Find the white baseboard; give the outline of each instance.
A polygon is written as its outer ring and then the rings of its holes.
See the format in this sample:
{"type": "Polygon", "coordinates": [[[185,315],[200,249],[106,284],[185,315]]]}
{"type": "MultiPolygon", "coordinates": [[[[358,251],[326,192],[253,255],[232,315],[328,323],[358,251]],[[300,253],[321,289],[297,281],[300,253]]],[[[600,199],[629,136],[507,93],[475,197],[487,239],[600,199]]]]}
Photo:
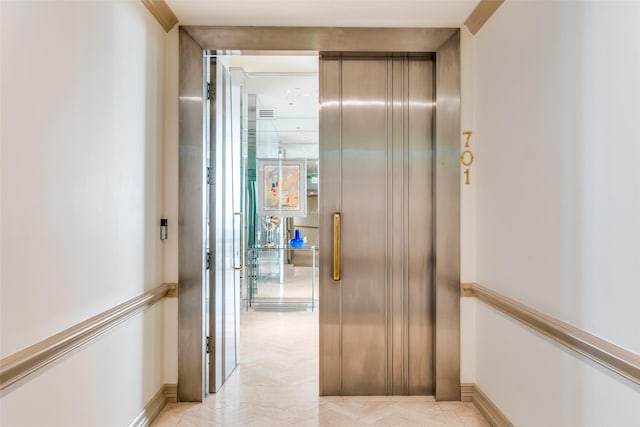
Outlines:
{"type": "Polygon", "coordinates": [[[464,402],[472,402],[474,405],[482,414],[493,427],[515,427],[509,420],[476,384],[467,384],[461,384],[461,400],[464,402]]]}
{"type": "Polygon", "coordinates": [[[128,427],[148,427],[159,414],[167,403],[172,403],[177,401],[177,384],[165,384],[160,389],[141,411],[135,419],[130,423],[128,427]]]}

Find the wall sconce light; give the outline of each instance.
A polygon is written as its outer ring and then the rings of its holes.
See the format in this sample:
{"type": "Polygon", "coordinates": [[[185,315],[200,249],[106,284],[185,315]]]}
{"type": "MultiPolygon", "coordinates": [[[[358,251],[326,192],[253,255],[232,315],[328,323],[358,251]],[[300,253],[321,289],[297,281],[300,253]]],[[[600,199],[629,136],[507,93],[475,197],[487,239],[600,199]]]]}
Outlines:
{"type": "Polygon", "coordinates": [[[168,221],[165,217],[160,220],[160,239],[165,241],[168,237],[168,221]]]}

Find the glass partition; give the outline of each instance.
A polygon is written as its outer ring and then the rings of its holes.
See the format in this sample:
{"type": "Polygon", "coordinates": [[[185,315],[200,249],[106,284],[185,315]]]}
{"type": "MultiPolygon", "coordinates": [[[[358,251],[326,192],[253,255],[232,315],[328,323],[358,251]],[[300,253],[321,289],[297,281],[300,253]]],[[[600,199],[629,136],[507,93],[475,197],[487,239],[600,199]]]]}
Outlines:
{"type": "Polygon", "coordinates": [[[319,127],[319,90],[317,57],[291,60],[282,56],[254,57],[239,55],[221,56],[217,58],[226,62],[235,73],[243,76],[246,90],[246,119],[242,120],[243,141],[242,156],[243,211],[245,215],[246,269],[243,273],[242,302],[247,309],[262,311],[314,310],[317,306],[315,285],[317,281],[318,217],[319,191],[318,185],[319,127]],[[276,196],[286,193],[289,177],[287,171],[299,164],[301,173],[297,176],[301,211],[293,213],[294,203],[287,205],[287,209],[264,210],[265,194],[276,196]],[[304,63],[304,69],[294,67],[290,72],[280,68],[273,72],[271,66],[284,63],[304,63]],[[291,248],[290,241],[297,232],[302,240],[301,247],[291,248]],[[272,173],[269,182],[265,182],[265,164],[272,173]],[[278,165],[284,165],[279,174],[275,174],[278,165]]]}

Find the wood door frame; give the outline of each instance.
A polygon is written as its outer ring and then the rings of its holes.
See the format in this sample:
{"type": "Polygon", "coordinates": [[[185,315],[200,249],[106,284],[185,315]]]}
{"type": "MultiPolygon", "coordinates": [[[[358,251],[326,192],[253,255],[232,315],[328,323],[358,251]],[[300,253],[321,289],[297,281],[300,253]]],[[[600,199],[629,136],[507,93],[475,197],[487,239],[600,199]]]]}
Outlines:
{"type": "Polygon", "coordinates": [[[204,167],[204,114],[207,100],[204,79],[203,53],[207,51],[233,51],[288,54],[311,52],[434,53],[436,66],[435,171],[434,178],[435,228],[435,284],[434,346],[435,396],[437,400],[460,400],[460,136],[460,30],[456,28],[375,28],[301,27],[238,27],[183,26],[179,30],[179,253],[178,346],[178,401],[202,401],[206,395],[205,384],[206,339],[204,329],[206,299],[203,278],[204,267],[202,210],[204,204],[202,188],[206,174],[204,167]]]}

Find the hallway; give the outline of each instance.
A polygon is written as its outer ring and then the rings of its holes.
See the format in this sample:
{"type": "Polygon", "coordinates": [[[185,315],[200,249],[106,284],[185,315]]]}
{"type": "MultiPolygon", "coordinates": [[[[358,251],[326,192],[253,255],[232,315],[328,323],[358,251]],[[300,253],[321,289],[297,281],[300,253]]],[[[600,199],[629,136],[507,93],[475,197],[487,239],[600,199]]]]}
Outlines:
{"type": "MultiPolygon", "coordinates": [[[[123,427],[237,425],[486,425],[475,408],[493,425],[527,427],[640,427],[640,251],[640,1],[358,0],[235,1],[135,0],[116,1],[0,0],[0,427],[123,427]],[[205,174],[204,134],[212,132],[210,96],[220,92],[202,77],[214,50],[241,58],[262,51],[316,59],[341,52],[344,58],[381,51],[459,64],[434,73],[434,80],[460,89],[420,105],[460,116],[451,127],[436,126],[427,135],[452,144],[451,150],[434,150],[444,163],[435,162],[435,183],[451,180],[451,188],[428,190],[457,206],[450,216],[436,209],[435,218],[450,219],[451,234],[435,226],[425,230],[375,223],[345,242],[347,249],[383,232],[394,253],[408,255],[391,271],[397,274],[415,252],[394,237],[408,235],[416,242],[432,241],[455,259],[451,274],[435,278],[434,289],[449,290],[433,314],[455,313],[445,332],[402,341],[410,329],[377,331],[372,327],[394,317],[389,305],[377,304],[377,317],[357,317],[351,335],[317,333],[318,315],[301,311],[312,298],[303,289],[260,286],[251,313],[229,310],[219,326],[243,322],[241,339],[224,341],[204,323],[206,250],[204,238],[187,250],[181,246],[187,236],[205,236],[185,227],[185,216],[205,228],[203,201],[191,217],[180,206],[195,190],[201,202],[216,174],[205,174]],[[435,375],[436,390],[475,404],[441,403],[427,397],[319,397],[319,362],[319,336],[324,353],[377,355],[386,344],[433,343],[437,352],[448,344],[459,347],[459,359],[442,352],[436,355],[454,375],[435,375]],[[208,395],[203,379],[207,335],[241,363],[218,363],[231,377],[220,393],[208,395]],[[180,160],[190,153],[203,159],[194,170],[180,160]],[[275,312],[280,298],[287,298],[291,312],[275,312]],[[194,172],[192,185],[180,179],[185,171],[194,172]],[[193,262],[198,271],[188,275],[184,262],[193,262]],[[196,381],[185,381],[185,369],[196,373],[196,381]],[[333,338],[341,344],[335,350],[326,345],[333,338]],[[442,55],[445,44],[459,52],[442,55]]],[[[287,76],[282,109],[265,96],[260,107],[264,121],[282,121],[283,136],[318,129],[337,147],[344,123],[310,126],[310,115],[287,113],[293,105],[317,100],[325,113],[349,103],[344,112],[366,112],[365,160],[389,156],[390,162],[371,168],[347,168],[350,187],[358,187],[373,170],[377,182],[344,199],[369,219],[368,195],[385,192],[396,202],[421,203],[432,196],[398,188],[407,171],[421,172],[389,144],[368,145],[384,134],[391,143],[409,128],[399,121],[403,103],[382,118],[368,114],[388,104],[369,97],[321,97],[287,76]],[[299,129],[289,124],[304,118],[299,129]]],[[[347,367],[341,360],[331,365],[383,384],[412,384],[418,371],[405,369],[392,350],[375,367],[358,360],[347,367]],[[389,381],[398,372],[405,382],[389,381]]],[[[316,284],[315,298],[323,310],[332,306],[322,292],[335,288],[352,300],[371,300],[371,280],[343,291],[327,273],[316,284]]],[[[333,177],[318,157],[317,163],[307,162],[307,193],[334,188],[321,177],[333,177]]],[[[233,238],[225,251],[237,261],[244,214],[241,209],[232,211],[233,238]]],[[[382,269],[383,263],[370,255],[383,246],[375,241],[357,258],[364,268],[382,269]]],[[[255,63],[245,81],[292,72],[283,65],[274,70],[255,63]]],[[[317,234],[318,261],[330,259],[333,238],[317,234]]],[[[405,87],[392,79],[376,92],[403,95],[405,87]]],[[[318,227],[335,230],[334,216],[318,212],[318,227]]],[[[291,158],[307,139],[285,138],[291,158]]],[[[258,133],[258,103],[254,104],[256,126],[243,119],[241,130],[258,133]]],[[[263,127],[273,138],[273,152],[262,157],[280,159],[273,126],[263,127]]],[[[373,70],[365,69],[352,80],[365,87],[373,70]]],[[[363,225],[344,216],[340,231],[363,225]]],[[[399,203],[389,211],[395,219],[406,218],[399,203]]],[[[316,71],[310,65],[295,72],[306,79],[316,71]]],[[[414,303],[413,295],[401,300],[398,288],[392,301],[414,303]]],[[[229,65],[237,82],[243,75],[235,63],[229,65]]],[[[249,144],[245,153],[236,149],[233,159],[249,158],[249,144]]],[[[407,76],[391,65],[388,76],[407,76]]],[[[336,375],[332,385],[351,385],[336,375]]],[[[256,146],[255,190],[259,189],[256,146]]],[[[302,233],[315,245],[310,228],[302,233]]],[[[350,394],[367,394],[367,386],[350,394]]]]}
{"type": "Polygon", "coordinates": [[[240,365],[218,394],[211,394],[202,404],[185,403],[169,404],[153,424],[154,427],[229,425],[242,426],[353,426],[365,425],[388,426],[490,426],[471,403],[451,402],[435,402],[432,397],[409,397],[391,396],[369,397],[318,397],[318,345],[317,312],[241,312],[241,342],[240,365]]]}

